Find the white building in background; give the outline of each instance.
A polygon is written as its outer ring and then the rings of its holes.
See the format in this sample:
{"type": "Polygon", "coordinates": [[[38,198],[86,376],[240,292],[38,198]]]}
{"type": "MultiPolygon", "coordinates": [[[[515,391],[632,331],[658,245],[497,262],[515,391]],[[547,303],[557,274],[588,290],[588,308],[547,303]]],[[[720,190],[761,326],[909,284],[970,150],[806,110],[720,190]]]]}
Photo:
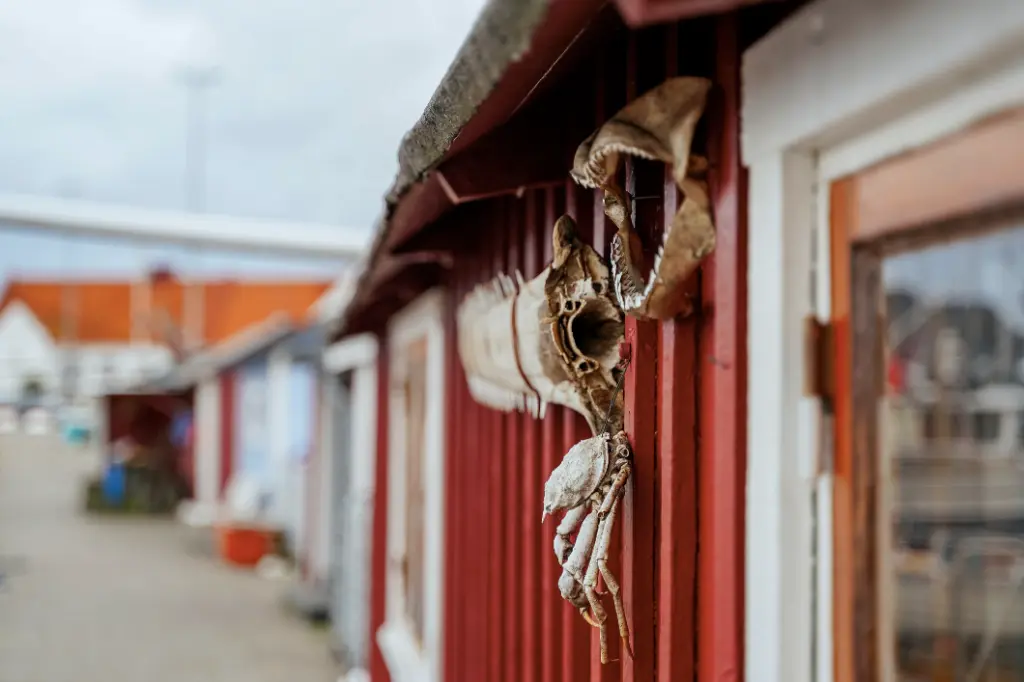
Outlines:
{"type": "Polygon", "coordinates": [[[55,396],[60,384],[61,350],[49,332],[25,303],[19,300],[12,300],[0,312],[0,404],[17,402],[21,399],[26,383],[33,379],[39,381],[45,396],[55,396]]]}
{"type": "Polygon", "coordinates": [[[135,282],[17,281],[8,282],[0,303],[0,403],[40,402],[51,405],[61,402],[85,402],[94,397],[166,371],[174,364],[174,354],[166,342],[141,330],[134,299],[135,282]]]}
{"type": "Polygon", "coordinates": [[[16,279],[7,282],[0,293],[0,404],[24,402],[30,385],[41,388],[40,400],[47,404],[67,403],[90,404],[96,396],[125,389],[170,371],[188,343],[194,347],[218,343],[277,311],[295,319],[305,319],[308,309],[330,285],[325,281],[273,280],[246,280],[181,281],[167,270],[156,270],[141,278],[117,280],[62,280],[16,279]]]}

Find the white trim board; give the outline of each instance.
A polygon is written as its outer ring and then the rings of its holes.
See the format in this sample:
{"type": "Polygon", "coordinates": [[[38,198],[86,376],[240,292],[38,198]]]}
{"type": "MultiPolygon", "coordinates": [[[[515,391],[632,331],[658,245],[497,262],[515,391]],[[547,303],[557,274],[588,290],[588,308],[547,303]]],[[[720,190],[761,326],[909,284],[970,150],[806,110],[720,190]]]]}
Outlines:
{"type": "Polygon", "coordinates": [[[335,478],[335,457],[346,456],[345,452],[337,453],[334,447],[334,420],[336,403],[339,399],[338,378],[332,374],[324,374],[320,390],[318,446],[316,450],[316,457],[307,468],[307,488],[313,496],[313,504],[307,504],[308,524],[310,528],[310,542],[307,552],[309,575],[313,583],[329,581],[333,546],[335,498],[334,482],[335,478]]]}
{"type": "Polygon", "coordinates": [[[1016,0],[987,0],[973,3],[960,0],[819,0],[803,8],[746,51],[743,60],[743,119],[742,154],[748,161],[786,148],[818,149],[855,136],[976,83],[980,74],[992,73],[1024,56],[1024,4],[1016,0]]]}
{"type": "Polygon", "coordinates": [[[322,360],[324,368],[328,373],[337,374],[349,370],[372,364],[376,361],[378,350],[378,343],[375,335],[367,333],[348,337],[336,342],[325,348],[322,354],[322,360]]]}
{"type": "Polygon", "coordinates": [[[220,385],[216,377],[203,379],[197,384],[194,415],[195,441],[194,455],[195,469],[195,497],[197,501],[208,508],[211,520],[219,503],[220,493],[221,459],[222,429],[231,427],[224,424],[220,385]]]}
{"type": "Polygon", "coordinates": [[[743,161],[749,168],[748,342],[749,346],[745,678],[751,682],[825,682],[833,678],[832,619],[832,482],[828,471],[818,472],[819,438],[823,426],[817,402],[802,397],[803,316],[814,314],[825,320],[830,314],[828,185],[831,180],[940,138],[995,112],[1024,104],[1024,4],[1016,0],[993,0],[980,3],[951,0],[819,0],[804,7],[745,53],[743,63],[743,161]]]}
{"type": "Polygon", "coordinates": [[[394,682],[438,682],[442,679],[443,621],[444,471],[445,347],[443,290],[435,289],[422,295],[391,319],[388,329],[388,345],[390,374],[388,438],[389,452],[386,595],[385,623],[377,630],[376,637],[394,682]],[[426,404],[424,467],[425,503],[424,579],[425,623],[422,642],[417,642],[405,615],[404,590],[401,567],[404,556],[405,518],[404,500],[405,470],[403,402],[396,388],[403,381],[406,364],[404,349],[408,344],[423,338],[427,339],[427,395],[437,397],[426,404]]]}

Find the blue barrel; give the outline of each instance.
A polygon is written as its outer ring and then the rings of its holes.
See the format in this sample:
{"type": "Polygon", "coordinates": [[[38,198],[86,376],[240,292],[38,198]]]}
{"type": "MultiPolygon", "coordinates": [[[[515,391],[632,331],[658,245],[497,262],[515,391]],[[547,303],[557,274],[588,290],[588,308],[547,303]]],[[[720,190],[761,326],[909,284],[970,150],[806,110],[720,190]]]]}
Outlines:
{"type": "Polygon", "coordinates": [[[119,462],[114,462],[109,465],[105,473],[103,484],[103,494],[106,501],[111,504],[118,505],[123,503],[126,495],[126,473],[124,464],[119,462]]]}

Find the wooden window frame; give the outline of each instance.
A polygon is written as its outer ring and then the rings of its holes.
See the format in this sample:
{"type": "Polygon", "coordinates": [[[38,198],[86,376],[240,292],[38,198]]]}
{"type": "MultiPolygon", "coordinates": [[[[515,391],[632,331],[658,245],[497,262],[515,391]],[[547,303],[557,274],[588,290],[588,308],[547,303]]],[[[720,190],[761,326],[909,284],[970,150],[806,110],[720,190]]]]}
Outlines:
{"type": "Polygon", "coordinates": [[[803,682],[851,679],[836,668],[833,636],[832,477],[827,444],[831,418],[820,402],[803,396],[806,316],[832,317],[828,186],[832,181],[956,132],[996,111],[1024,105],[1024,61],[1019,51],[1007,50],[1024,27],[1024,5],[1005,0],[980,5],[949,0],[904,0],[897,5],[859,0],[813,0],[745,52],[743,62],[742,157],[749,170],[748,225],[748,438],[744,668],[746,679],[768,682],[803,682]]]}
{"type": "Polygon", "coordinates": [[[445,370],[444,299],[442,290],[435,289],[423,294],[390,320],[387,333],[390,372],[388,401],[387,558],[385,577],[385,621],[375,634],[393,682],[441,680],[443,637],[442,627],[444,522],[444,420],[445,370]],[[405,543],[405,474],[404,389],[407,365],[405,352],[409,345],[422,340],[427,342],[427,395],[438,399],[427,401],[425,428],[424,475],[425,498],[424,543],[424,630],[422,640],[416,636],[406,613],[404,581],[402,571],[405,543]]]}
{"type": "Polygon", "coordinates": [[[885,496],[891,483],[879,474],[881,462],[877,400],[884,390],[883,324],[881,271],[884,257],[892,253],[960,239],[1008,226],[1004,216],[1024,214],[1024,160],[1018,152],[1024,147],[1024,108],[1014,108],[926,146],[832,182],[829,189],[832,289],[832,317],[835,328],[834,517],[834,628],[837,679],[873,681],[895,679],[895,663],[891,654],[892,621],[881,609],[893,600],[881,598],[890,588],[884,550],[890,528],[881,520],[879,495],[885,496]],[[934,170],[976,160],[968,174],[946,174],[949,178],[939,180],[934,170]]]}

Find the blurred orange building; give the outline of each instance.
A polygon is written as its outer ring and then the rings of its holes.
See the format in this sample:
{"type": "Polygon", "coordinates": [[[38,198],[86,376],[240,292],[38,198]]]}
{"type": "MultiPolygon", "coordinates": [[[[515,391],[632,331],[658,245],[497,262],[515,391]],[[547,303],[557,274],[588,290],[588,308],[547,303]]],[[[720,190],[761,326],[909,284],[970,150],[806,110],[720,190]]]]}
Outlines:
{"type": "Polygon", "coordinates": [[[304,320],[313,304],[330,288],[329,280],[182,280],[167,269],[156,269],[143,278],[112,280],[15,279],[7,283],[0,296],[0,394],[0,400],[15,400],[20,388],[29,377],[42,382],[50,395],[61,385],[66,395],[91,395],[165,371],[187,351],[226,340],[275,313],[282,313],[294,321],[304,320]]]}

